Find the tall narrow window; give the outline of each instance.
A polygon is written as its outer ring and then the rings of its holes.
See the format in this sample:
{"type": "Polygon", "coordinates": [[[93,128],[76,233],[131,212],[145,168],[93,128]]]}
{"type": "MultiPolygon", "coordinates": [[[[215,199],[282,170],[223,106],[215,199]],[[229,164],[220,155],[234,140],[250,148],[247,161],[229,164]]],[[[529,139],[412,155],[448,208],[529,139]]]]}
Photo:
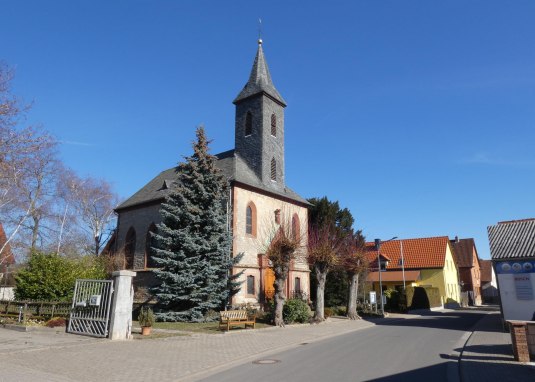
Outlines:
{"type": "Polygon", "coordinates": [[[248,276],[247,277],[247,295],[254,295],[255,293],[255,277],[251,275],[250,275],[248,276]]]}
{"type": "Polygon", "coordinates": [[[246,210],[246,233],[248,234],[252,234],[252,209],[249,205],[246,210]]]}
{"type": "Polygon", "coordinates": [[[246,223],[245,221],[246,234],[253,236],[256,236],[256,207],[253,202],[251,202],[247,205],[246,212],[246,223]]]}
{"type": "Polygon", "coordinates": [[[295,240],[298,240],[300,235],[300,224],[298,215],[295,213],[292,218],[292,235],[295,240]]]}
{"type": "Polygon", "coordinates": [[[273,158],[271,161],[271,179],[272,181],[276,181],[277,179],[276,162],[277,161],[273,158]]]}
{"type": "Polygon", "coordinates": [[[301,281],[299,277],[295,277],[294,284],[294,290],[296,293],[300,293],[301,291],[301,281]]]}
{"type": "Polygon", "coordinates": [[[136,242],[136,233],[133,227],[130,227],[126,235],[124,250],[124,256],[125,258],[124,263],[125,269],[134,269],[134,262],[136,242]]]}
{"type": "Polygon", "coordinates": [[[251,112],[248,111],[246,115],[245,124],[245,136],[248,136],[252,134],[252,116],[251,112]]]}
{"type": "Polygon", "coordinates": [[[276,116],[277,115],[273,114],[271,116],[271,134],[272,136],[276,136],[277,134],[277,121],[276,116]]]}
{"type": "Polygon", "coordinates": [[[153,233],[156,233],[157,229],[155,224],[153,223],[152,223],[147,230],[145,246],[145,268],[153,268],[157,267],[157,265],[154,260],[153,257],[153,252],[152,247],[154,247],[155,241],[154,236],[153,238],[153,233]]]}

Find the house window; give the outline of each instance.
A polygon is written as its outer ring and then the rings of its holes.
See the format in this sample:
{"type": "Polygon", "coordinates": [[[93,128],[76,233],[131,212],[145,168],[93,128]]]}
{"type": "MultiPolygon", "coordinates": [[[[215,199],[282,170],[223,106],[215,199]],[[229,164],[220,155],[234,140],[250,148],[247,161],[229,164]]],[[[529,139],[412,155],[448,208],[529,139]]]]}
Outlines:
{"type": "Polygon", "coordinates": [[[246,210],[246,234],[254,236],[256,236],[256,208],[254,204],[255,203],[250,202],[247,207],[246,210]]]}
{"type": "Polygon", "coordinates": [[[153,222],[149,227],[147,231],[145,245],[145,268],[153,268],[157,267],[157,266],[153,258],[153,249],[152,249],[155,245],[155,240],[153,236],[153,234],[157,232],[157,230],[156,226],[153,222]]]}
{"type": "Polygon", "coordinates": [[[252,134],[252,116],[251,112],[248,111],[246,114],[245,125],[245,136],[248,136],[252,134]]]}
{"type": "Polygon", "coordinates": [[[276,166],[276,162],[275,158],[272,158],[271,163],[271,179],[272,181],[276,181],[277,177],[276,166]]]}
{"type": "Polygon", "coordinates": [[[136,243],[136,233],[134,228],[130,227],[127,233],[125,242],[124,251],[124,269],[134,269],[134,259],[136,243]]]}
{"type": "Polygon", "coordinates": [[[248,276],[247,277],[247,294],[250,295],[255,295],[255,277],[251,275],[250,275],[248,276]]]}
{"type": "Polygon", "coordinates": [[[271,135],[275,137],[276,137],[277,129],[277,123],[276,116],[277,115],[273,114],[271,116],[271,135]]]}

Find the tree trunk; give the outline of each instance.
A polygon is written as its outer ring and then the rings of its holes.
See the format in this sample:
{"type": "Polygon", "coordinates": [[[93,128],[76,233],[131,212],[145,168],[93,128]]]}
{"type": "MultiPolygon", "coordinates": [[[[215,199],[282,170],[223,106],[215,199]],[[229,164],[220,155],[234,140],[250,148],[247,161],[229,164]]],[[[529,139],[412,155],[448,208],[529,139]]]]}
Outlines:
{"type": "Polygon", "coordinates": [[[315,306],[315,311],[313,319],[313,322],[319,323],[325,320],[324,313],[324,293],[326,281],[327,274],[327,270],[326,270],[321,267],[316,265],[314,269],[315,271],[317,282],[318,282],[317,287],[315,306]]]}
{"type": "Polygon", "coordinates": [[[347,317],[353,320],[362,318],[357,314],[357,303],[358,291],[359,275],[358,273],[350,274],[349,289],[349,295],[347,309],[347,317]]]}
{"type": "Polygon", "coordinates": [[[94,238],[94,243],[95,247],[94,248],[94,252],[95,256],[97,256],[99,255],[100,243],[100,239],[101,239],[99,235],[95,235],[94,238]]]}
{"type": "Polygon", "coordinates": [[[287,278],[288,272],[288,267],[280,267],[273,270],[275,274],[274,289],[275,289],[274,296],[275,306],[274,319],[274,325],[277,326],[284,327],[283,310],[284,304],[286,299],[285,288],[285,283],[287,278]]]}

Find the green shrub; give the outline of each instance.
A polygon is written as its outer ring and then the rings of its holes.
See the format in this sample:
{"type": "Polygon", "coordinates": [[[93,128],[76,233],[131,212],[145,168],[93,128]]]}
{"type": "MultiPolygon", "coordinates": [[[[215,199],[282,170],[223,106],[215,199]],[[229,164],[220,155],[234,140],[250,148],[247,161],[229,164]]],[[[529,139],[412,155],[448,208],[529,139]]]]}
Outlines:
{"type": "Polygon", "coordinates": [[[138,320],[141,327],[152,327],[155,321],[155,316],[151,308],[147,307],[145,307],[140,309],[140,312],[138,316],[138,320]]]}
{"type": "Polygon", "coordinates": [[[407,287],[406,290],[406,303],[410,310],[417,309],[427,309],[436,307],[440,307],[442,305],[440,293],[439,289],[434,287],[407,287]]]}
{"type": "Polygon", "coordinates": [[[311,311],[308,305],[304,300],[300,299],[290,299],[285,302],[283,309],[283,318],[285,323],[294,323],[292,322],[304,323],[309,321],[311,315],[311,311]]]}
{"type": "Polygon", "coordinates": [[[15,298],[18,300],[42,300],[67,301],[71,299],[73,294],[76,279],[103,279],[106,275],[102,262],[97,258],[93,256],[86,256],[74,259],[55,254],[33,253],[25,267],[17,273],[16,277],[15,298]]]}
{"type": "Polygon", "coordinates": [[[325,307],[327,308],[324,308],[324,317],[327,318],[328,318],[334,315],[334,309],[329,307],[325,307]]]}

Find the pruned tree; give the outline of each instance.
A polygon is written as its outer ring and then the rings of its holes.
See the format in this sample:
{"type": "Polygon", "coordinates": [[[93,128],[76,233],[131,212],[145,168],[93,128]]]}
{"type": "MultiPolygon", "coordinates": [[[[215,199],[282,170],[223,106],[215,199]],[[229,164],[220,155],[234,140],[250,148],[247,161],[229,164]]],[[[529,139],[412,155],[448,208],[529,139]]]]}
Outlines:
{"type": "Polygon", "coordinates": [[[153,289],[159,303],[157,318],[164,321],[201,321],[206,319],[206,314],[211,310],[221,309],[225,304],[229,295],[229,274],[236,259],[231,259],[231,233],[227,225],[226,199],[227,195],[227,183],[216,165],[217,158],[209,154],[208,142],[203,127],[199,127],[196,132],[197,139],[193,144],[193,155],[185,158],[185,162],[179,164],[176,171],[178,178],[174,188],[161,207],[162,222],[158,226],[158,231],[154,234],[153,259],[160,268],[153,271],[162,284],[153,289]]]}
{"type": "Polygon", "coordinates": [[[309,211],[309,226],[308,257],[309,263],[313,270],[315,277],[314,283],[310,283],[316,287],[314,322],[319,322],[324,321],[325,289],[328,274],[339,264],[340,256],[344,241],[348,236],[352,234],[352,227],[354,220],[350,212],[347,208],[341,209],[338,202],[332,202],[326,197],[314,198],[308,200],[311,204],[309,211]]]}
{"type": "Polygon", "coordinates": [[[315,309],[313,321],[318,323],[325,320],[324,313],[324,294],[327,275],[339,262],[339,254],[342,248],[342,245],[345,238],[337,231],[335,226],[330,224],[324,223],[323,225],[317,226],[313,226],[309,229],[308,240],[308,261],[313,270],[317,282],[316,287],[315,309]]]}
{"type": "Polygon", "coordinates": [[[295,229],[289,219],[290,213],[283,213],[283,216],[279,222],[271,225],[266,225],[270,231],[266,236],[269,240],[265,250],[265,253],[271,265],[275,277],[274,284],[274,325],[284,327],[283,310],[286,299],[285,285],[287,280],[292,261],[299,261],[303,255],[302,247],[304,246],[302,234],[295,229]]]}
{"type": "Polygon", "coordinates": [[[357,312],[357,303],[359,280],[362,273],[366,271],[368,266],[365,255],[365,238],[362,234],[361,229],[355,233],[347,236],[343,242],[340,251],[340,258],[339,267],[347,272],[348,280],[348,292],[347,313],[347,317],[351,319],[361,319],[357,312]]]}

